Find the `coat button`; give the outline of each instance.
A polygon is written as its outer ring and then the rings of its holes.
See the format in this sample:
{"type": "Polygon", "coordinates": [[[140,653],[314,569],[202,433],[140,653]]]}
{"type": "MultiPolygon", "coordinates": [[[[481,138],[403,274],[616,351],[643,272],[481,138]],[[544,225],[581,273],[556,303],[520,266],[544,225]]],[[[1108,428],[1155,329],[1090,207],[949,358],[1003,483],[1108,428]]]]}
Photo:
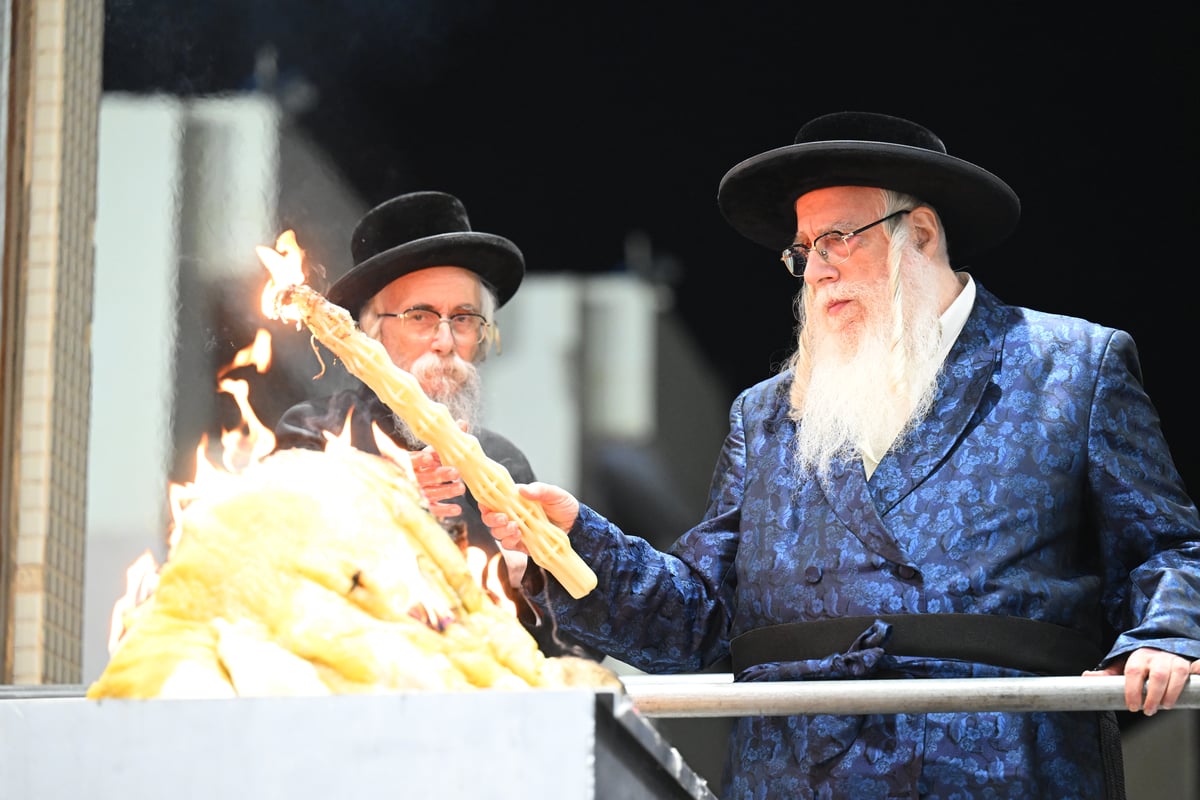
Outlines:
{"type": "Polygon", "coordinates": [[[823,573],[821,567],[816,565],[809,565],[804,572],[804,578],[807,583],[814,584],[820,581],[823,573]]]}
{"type": "Polygon", "coordinates": [[[917,573],[915,569],[908,565],[900,565],[897,570],[898,576],[903,579],[909,580],[916,576],[917,573]]]}

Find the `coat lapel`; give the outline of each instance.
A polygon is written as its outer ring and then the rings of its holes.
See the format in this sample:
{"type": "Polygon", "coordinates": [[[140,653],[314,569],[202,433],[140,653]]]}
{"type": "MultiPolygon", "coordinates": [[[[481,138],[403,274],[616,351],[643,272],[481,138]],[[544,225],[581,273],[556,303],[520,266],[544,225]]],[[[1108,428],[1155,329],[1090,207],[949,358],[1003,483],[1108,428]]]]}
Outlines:
{"type": "Polygon", "coordinates": [[[967,322],[947,357],[931,413],[906,438],[888,451],[868,482],[860,459],[833,463],[827,478],[820,479],[820,485],[839,520],[869,548],[896,563],[908,563],[909,559],[883,521],[884,515],[932,474],[947,458],[987,398],[991,378],[999,364],[1008,317],[1004,306],[977,284],[977,300],[967,322]]]}
{"type": "Polygon", "coordinates": [[[870,492],[861,460],[857,458],[849,461],[837,461],[832,464],[827,477],[819,477],[818,481],[837,518],[869,549],[896,563],[907,563],[908,559],[900,549],[895,538],[886,528],[870,492]]]}

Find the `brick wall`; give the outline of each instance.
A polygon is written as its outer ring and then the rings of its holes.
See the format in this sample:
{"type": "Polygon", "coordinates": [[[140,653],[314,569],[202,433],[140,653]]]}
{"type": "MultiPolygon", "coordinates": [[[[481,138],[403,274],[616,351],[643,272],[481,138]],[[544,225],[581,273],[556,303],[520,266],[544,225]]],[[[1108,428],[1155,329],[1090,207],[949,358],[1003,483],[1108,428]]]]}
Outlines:
{"type": "Polygon", "coordinates": [[[17,3],[13,9],[12,96],[26,101],[12,104],[11,129],[22,146],[10,149],[5,270],[17,278],[5,281],[7,329],[15,334],[4,341],[12,362],[20,366],[6,386],[5,435],[11,437],[5,467],[13,510],[3,516],[8,581],[5,680],[18,684],[71,683],[80,681],[81,661],[88,421],[98,105],[100,95],[103,4],[98,0],[40,0],[36,3],[17,3]]]}

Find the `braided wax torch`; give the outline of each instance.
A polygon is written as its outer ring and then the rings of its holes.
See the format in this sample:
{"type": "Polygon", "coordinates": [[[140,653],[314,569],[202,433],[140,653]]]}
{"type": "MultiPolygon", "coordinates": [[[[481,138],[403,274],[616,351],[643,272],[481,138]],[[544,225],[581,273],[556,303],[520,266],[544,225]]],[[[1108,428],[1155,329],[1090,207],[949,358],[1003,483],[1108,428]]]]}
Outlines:
{"type": "Polygon", "coordinates": [[[520,495],[508,469],[485,455],[476,437],[461,430],[445,406],[428,398],[413,375],[395,366],[381,343],[362,332],[348,312],[305,284],[302,268],[303,253],[290,229],[279,236],[274,249],[258,245],[257,254],[272,276],[262,297],[262,311],[267,317],[306,326],[319,341],[331,350],[352,374],[365,382],[422,440],[436,450],[444,463],[457,468],[474,497],[518,523],[531,558],[552,574],[574,598],[582,598],[596,586],[598,580],[590,567],[571,549],[567,535],[549,521],[542,506],[520,495]]]}

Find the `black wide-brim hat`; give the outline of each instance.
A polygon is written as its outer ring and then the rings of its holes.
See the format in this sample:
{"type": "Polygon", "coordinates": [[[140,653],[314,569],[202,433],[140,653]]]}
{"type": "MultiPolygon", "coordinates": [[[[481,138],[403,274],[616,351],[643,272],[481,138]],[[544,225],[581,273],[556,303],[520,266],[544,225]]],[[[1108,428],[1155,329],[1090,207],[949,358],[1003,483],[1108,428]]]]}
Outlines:
{"type": "Polygon", "coordinates": [[[743,236],[777,251],[793,244],[797,226],[794,204],[797,198],[810,191],[833,186],[870,186],[912,194],[935,209],[945,227],[953,264],[962,264],[1003,241],[1015,228],[1020,215],[1020,200],[1009,185],[986,169],[948,154],[942,140],[923,126],[901,118],[870,112],[837,112],[815,118],[800,128],[794,144],[774,149],[742,161],[727,172],[720,183],[717,202],[724,217],[743,236]]]}
{"type": "Polygon", "coordinates": [[[523,279],[525,271],[523,255],[514,243],[503,237],[472,230],[464,206],[458,198],[444,192],[423,191],[399,195],[369,210],[357,224],[350,239],[354,266],[331,286],[326,294],[328,300],[346,309],[357,320],[362,307],[372,297],[395,279],[421,269],[442,266],[455,266],[474,271],[495,293],[498,306],[502,306],[514,295],[523,279]]]}

